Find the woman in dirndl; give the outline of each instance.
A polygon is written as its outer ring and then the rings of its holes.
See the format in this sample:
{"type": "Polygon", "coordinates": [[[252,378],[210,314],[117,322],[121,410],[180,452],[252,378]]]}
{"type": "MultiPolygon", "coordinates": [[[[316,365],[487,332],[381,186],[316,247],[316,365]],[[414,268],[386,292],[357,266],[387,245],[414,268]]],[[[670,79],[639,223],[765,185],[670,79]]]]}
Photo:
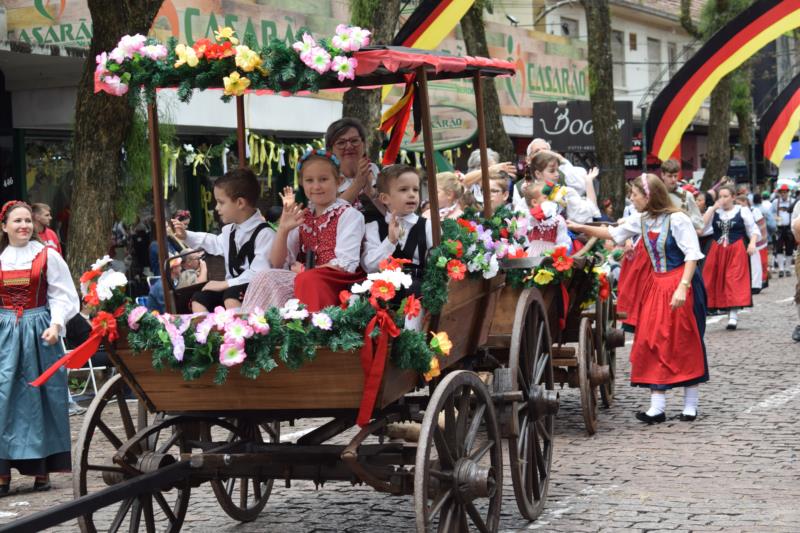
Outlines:
{"type": "Polygon", "coordinates": [[[705,228],[703,234],[713,236],[703,270],[703,277],[708,297],[708,306],[710,310],[727,311],[729,317],[727,330],[736,330],[738,321],[738,310],[745,307],[752,307],[750,256],[756,253],[756,245],[761,235],[750,210],[735,204],[735,191],[732,185],[721,186],[718,192],[718,201],[704,213],[705,228]]]}
{"type": "Polygon", "coordinates": [[[0,496],[9,493],[12,467],[22,475],[35,476],[33,490],[46,490],[50,488],[49,476],[50,472],[69,472],[71,467],[67,379],[65,368],[40,387],[29,385],[64,354],[58,339],[65,333],[65,323],[79,311],[79,300],[67,266],[58,252],[43,245],[35,235],[32,208],[23,202],[13,201],[5,204],[0,212],[2,231],[0,235],[0,496]]]}
{"type": "Polygon", "coordinates": [[[709,380],[705,347],[703,340],[706,313],[704,285],[696,267],[697,261],[703,258],[696,233],[688,216],[672,205],[663,182],[652,173],[636,178],[632,185],[631,200],[639,212],[627,218],[617,227],[607,228],[568,223],[571,230],[622,243],[631,238],[641,236],[640,244],[646,253],[649,268],[638,273],[643,279],[636,280],[638,293],[633,300],[638,302],[636,311],[639,324],[648,324],[647,328],[637,327],[630,356],[632,385],[649,388],[651,392],[649,410],[636,413],[637,420],[650,424],[666,421],[666,391],[676,387],[684,387],[684,408],[679,418],[683,421],[695,421],[699,395],[698,384],[709,380]]]}

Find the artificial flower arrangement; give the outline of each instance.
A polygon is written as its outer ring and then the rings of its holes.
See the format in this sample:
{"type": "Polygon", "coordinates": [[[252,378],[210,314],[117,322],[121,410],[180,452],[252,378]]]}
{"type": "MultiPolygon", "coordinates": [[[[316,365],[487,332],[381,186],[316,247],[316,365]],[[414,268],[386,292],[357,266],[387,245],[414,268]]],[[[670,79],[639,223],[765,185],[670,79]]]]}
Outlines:
{"type": "Polygon", "coordinates": [[[126,290],[128,280],[124,273],[116,271],[111,268],[112,259],[107,255],[93,263],[90,270],[83,273],[79,279],[83,306],[85,307],[93,318],[91,322],[93,330],[99,329],[113,342],[118,336],[116,319],[123,315],[127,301],[126,290]]]}
{"type": "MultiPolygon", "coordinates": [[[[130,87],[143,87],[152,95],[156,87],[175,86],[182,101],[189,101],[194,88],[224,87],[224,99],[241,95],[248,89],[293,93],[303,90],[317,91],[324,79],[354,79],[358,62],[352,54],[369,44],[372,32],[360,27],[339,24],[332,38],[316,40],[310,33],[300,30],[303,39],[290,46],[280,39],[274,39],[267,45],[259,48],[251,38],[242,44],[231,27],[220,27],[214,34],[214,39],[202,38],[190,46],[171,39],[166,46],[141,34],[124,36],[111,52],[103,52],[96,57],[95,90],[118,96],[128,93],[130,87]]],[[[139,91],[133,91],[130,96],[137,99],[139,91]]]]}

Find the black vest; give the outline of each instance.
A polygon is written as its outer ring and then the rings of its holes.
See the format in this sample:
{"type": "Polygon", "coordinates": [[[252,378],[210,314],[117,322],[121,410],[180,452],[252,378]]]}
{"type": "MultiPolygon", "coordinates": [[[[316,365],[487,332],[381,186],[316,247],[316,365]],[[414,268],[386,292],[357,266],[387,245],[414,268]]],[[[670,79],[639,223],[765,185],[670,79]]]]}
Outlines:
{"type": "MultiPolygon", "coordinates": [[[[401,247],[399,242],[392,256],[398,259],[406,259],[413,262],[407,266],[413,275],[421,277],[426,261],[426,256],[428,248],[427,243],[426,229],[427,219],[423,217],[419,217],[418,221],[411,229],[406,239],[405,246],[401,247]],[[414,255],[416,249],[420,259],[418,264],[414,262],[414,255]]],[[[383,217],[375,217],[372,219],[377,222],[379,237],[382,242],[388,235],[388,224],[383,217]]]]}
{"type": "Polygon", "coordinates": [[[227,268],[229,274],[233,277],[239,277],[246,269],[244,266],[246,260],[248,267],[252,262],[255,255],[255,242],[260,232],[264,229],[269,227],[269,223],[263,222],[255,228],[249,240],[238,250],[235,241],[236,229],[232,230],[229,237],[228,262],[227,268]]]}

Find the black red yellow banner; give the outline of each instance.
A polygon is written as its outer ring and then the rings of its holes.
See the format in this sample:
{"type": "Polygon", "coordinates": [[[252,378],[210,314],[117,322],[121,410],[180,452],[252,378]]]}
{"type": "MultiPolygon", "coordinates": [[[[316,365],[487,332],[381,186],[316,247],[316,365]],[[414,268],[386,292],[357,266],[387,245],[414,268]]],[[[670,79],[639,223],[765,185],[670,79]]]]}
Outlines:
{"type": "Polygon", "coordinates": [[[769,160],[775,165],[779,167],[790,148],[791,142],[800,125],[800,75],[796,75],[791,81],[775,99],[759,120],[764,149],[764,157],[769,160]]]}
{"type": "Polygon", "coordinates": [[[474,0],[422,0],[394,38],[392,44],[396,46],[403,46],[430,50],[438,47],[441,42],[455,27],[470,7],[474,4],[474,0]]]}
{"type": "Polygon", "coordinates": [[[703,102],[722,78],[731,72],[764,46],[781,35],[800,26],[800,0],[758,0],[711,37],[695,55],[686,62],[654,100],[648,113],[647,136],[650,152],[662,160],[669,158],[679,144],[682,135],[693,119],[703,102]]]}

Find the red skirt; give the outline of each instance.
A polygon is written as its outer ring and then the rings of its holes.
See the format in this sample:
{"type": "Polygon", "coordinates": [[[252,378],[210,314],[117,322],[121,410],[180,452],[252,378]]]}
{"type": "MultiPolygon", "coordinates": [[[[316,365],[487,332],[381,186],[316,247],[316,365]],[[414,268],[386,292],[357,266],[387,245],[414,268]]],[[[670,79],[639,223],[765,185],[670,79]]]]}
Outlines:
{"type": "Polygon", "coordinates": [[[635,329],[638,319],[639,307],[641,303],[641,296],[649,283],[652,276],[652,269],[649,256],[644,248],[643,241],[639,240],[634,249],[632,258],[624,257],[622,263],[618,282],[617,311],[627,313],[627,318],[621,322],[635,329]]]}
{"type": "Polygon", "coordinates": [[[752,307],[750,261],[742,238],[734,243],[727,246],[721,246],[715,241],[711,243],[703,269],[703,276],[707,294],[707,305],[709,309],[725,309],[747,307],[752,307]]]}
{"type": "Polygon", "coordinates": [[[642,296],[638,319],[649,327],[637,328],[630,356],[631,366],[631,383],[637,385],[669,385],[687,382],[703,377],[705,373],[705,359],[702,341],[694,309],[695,297],[693,290],[687,290],[686,301],[683,306],[675,310],[671,308],[673,294],[679,285],[684,270],[683,265],[669,272],[653,274],[651,286],[642,296]]]}
{"type": "Polygon", "coordinates": [[[301,303],[305,304],[310,312],[317,312],[326,307],[339,305],[339,295],[342,290],[349,290],[353,284],[363,282],[367,277],[361,269],[353,273],[326,267],[320,267],[306,270],[296,276],[294,282],[294,295],[301,303]]]}
{"type": "Polygon", "coordinates": [[[768,265],[768,248],[764,246],[759,252],[762,269],[762,283],[767,282],[769,274],[768,265]]]}

